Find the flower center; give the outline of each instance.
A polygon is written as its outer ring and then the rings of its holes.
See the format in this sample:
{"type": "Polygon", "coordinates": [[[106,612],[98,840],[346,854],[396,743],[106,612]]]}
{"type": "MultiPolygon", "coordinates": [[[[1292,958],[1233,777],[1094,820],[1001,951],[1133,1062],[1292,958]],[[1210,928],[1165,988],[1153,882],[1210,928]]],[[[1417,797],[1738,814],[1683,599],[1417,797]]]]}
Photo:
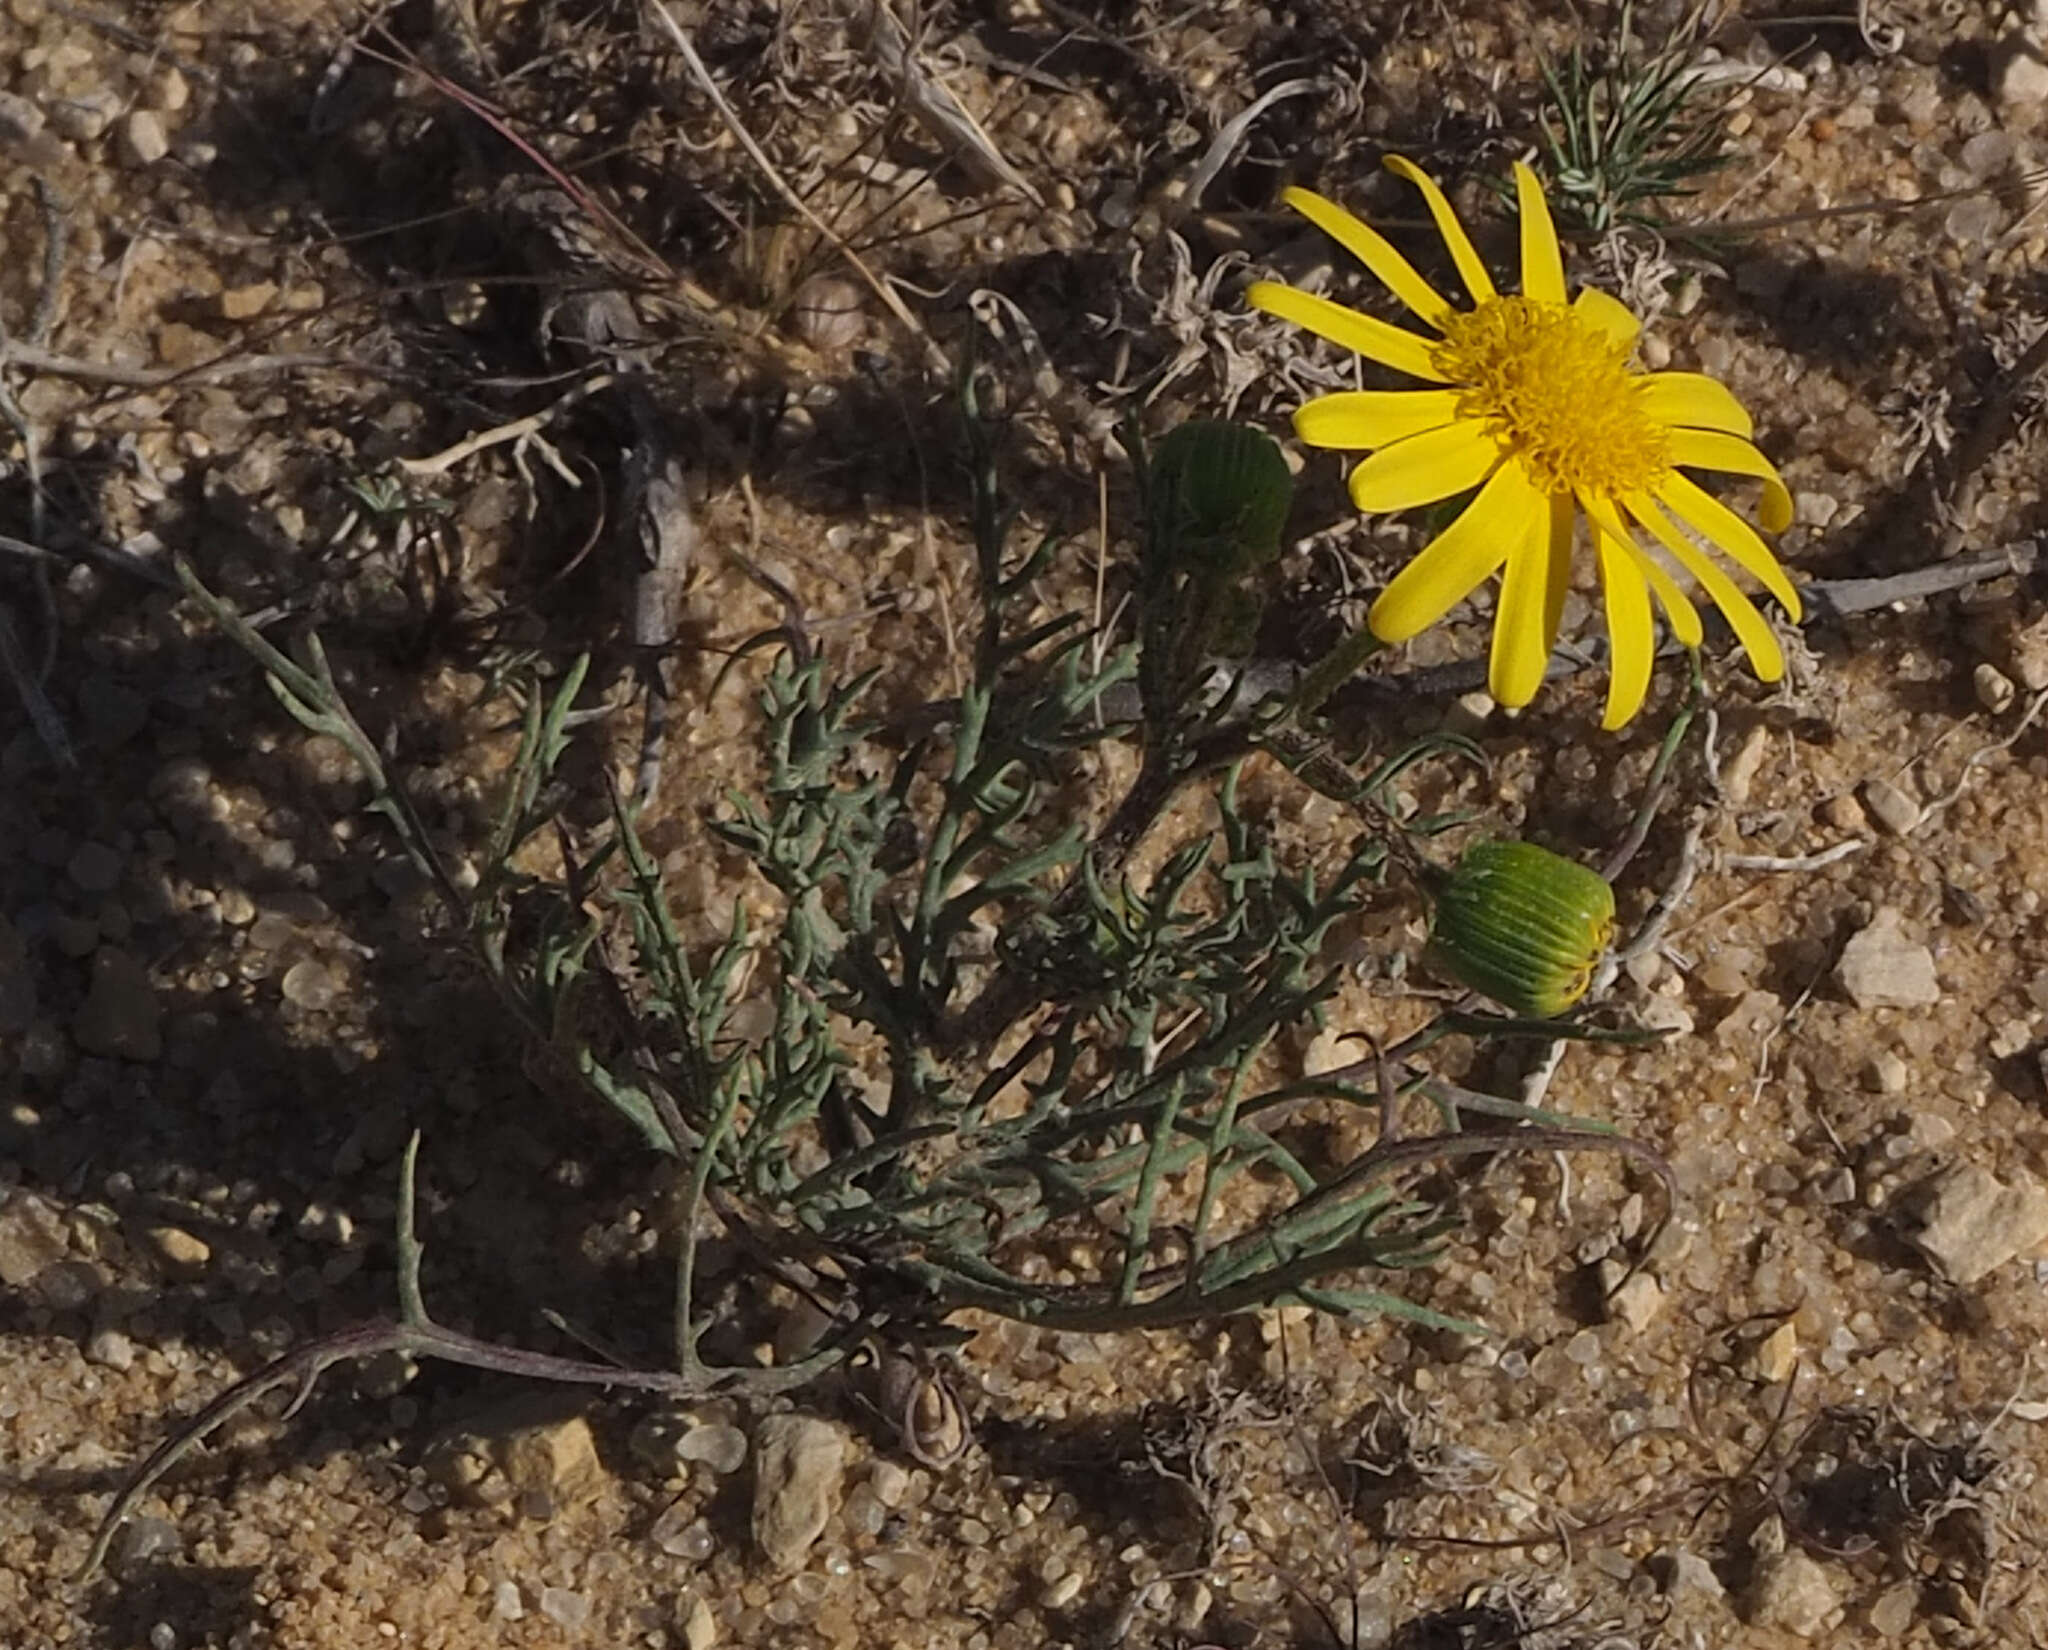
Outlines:
{"type": "Polygon", "coordinates": [[[1435,347],[1435,362],[1450,383],[1461,387],[1460,416],[1485,422],[1501,446],[1518,458],[1539,490],[1611,495],[1648,488],[1669,468],[1667,430],[1641,409],[1638,392],[1643,379],[1628,368],[1628,348],[1586,325],[1565,305],[1512,296],[1490,298],[1471,311],[1454,313],[1443,321],[1444,340],[1435,347]]]}

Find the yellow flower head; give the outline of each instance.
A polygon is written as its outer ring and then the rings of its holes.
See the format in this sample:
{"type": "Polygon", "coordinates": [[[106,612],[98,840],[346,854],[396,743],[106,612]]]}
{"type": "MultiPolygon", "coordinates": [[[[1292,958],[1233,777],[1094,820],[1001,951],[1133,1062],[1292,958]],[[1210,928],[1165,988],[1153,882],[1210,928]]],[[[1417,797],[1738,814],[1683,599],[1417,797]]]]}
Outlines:
{"type": "Polygon", "coordinates": [[[1588,288],[1568,302],[1559,243],[1534,172],[1516,163],[1522,264],[1521,295],[1500,296],[1445,196],[1412,162],[1389,156],[1385,165],[1420,189],[1474,307],[1456,309],[1382,236],[1335,203],[1304,189],[1288,189],[1285,200],[1361,260],[1436,336],[1425,336],[1272,281],[1251,286],[1250,304],[1438,388],[1331,393],[1296,412],[1295,431],[1307,444],[1368,452],[1349,478],[1352,499],[1362,511],[1393,511],[1432,503],[1477,488],[1470,505],[1396,576],[1368,612],[1369,629],[1388,644],[1413,638],[1504,567],[1490,657],[1489,690],[1503,706],[1526,705],[1541,684],[1569,585],[1578,514],[1590,521],[1611,641],[1611,674],[1604,726],[1617,729],[1637,713],[1647,694],[1654,652],[1652,592],[1677,638],[1690,648],[1702,642],[1701,620],[1678,575],[1697,583],[1728,619],[1762,681],[1780,679],[1784,653],[1762,613],[1693,535],[1748,572],[1798,620],[1801,602],[1783,568],[1750,525],[1680,472],[1685,468],[1733,472],[1762,479],[1761,523],[1775,533],[1791,522],[1790,493],[1751,439],[1753,421],[1724,386],[1698,373],[1639,371],[1630,358],[1640,322],[1617,300],[1588,288]],[[1664,557],[1636,542],[1635,528],[1646,529],[1664,557]]]}

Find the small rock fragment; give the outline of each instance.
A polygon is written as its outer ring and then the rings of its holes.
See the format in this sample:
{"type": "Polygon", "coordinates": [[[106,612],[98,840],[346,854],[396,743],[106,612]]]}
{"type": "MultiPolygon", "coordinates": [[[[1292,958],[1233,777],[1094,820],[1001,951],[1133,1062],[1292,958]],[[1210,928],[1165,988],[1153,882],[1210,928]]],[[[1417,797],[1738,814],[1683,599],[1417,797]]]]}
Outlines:
{"type": "Polygon", "coordinates": [[[588,1420],[555,1395],[513,1400],[443,1434],[429,1447],[424,1464],[429,1477],[472,1506],[514,1505],[522,1516],[542,1523],[597,1495],[605,1476],[588,1420]]]}
{"type": "Polygon", "coordinates": [[[1846,944],[1835,970],[1837,982],[1858,1008],[1931,1006],[1941,1000],[1931,950],[1908,940],[1903,931],[1901,915],[1895,907],[1882,907],[1869,924],[1846,944]]]}
{"type": "Polygon", "coordinates": [[[746,1436],[739,1428],[721,1423],[691,1426],[674,1444],[674,1455],[680,1461],[698,1461],[715,1474],[724,1475],[736,1471],[744,1461],[747,1450],[746,1436]]]}
{"type": "Polygon", "coordinates": [[[41,1272],[65,1256],[67,1245],[63,1224],[56,1211],[41,1199],[25,1192],[15,1192],[0,1208],[0,1284],[10,1289],[22,1289],[34,1282],[41,1272]]]}
{"type": "Polygon", "coordinates": [[[123,104],[121,96],[110,87],[101,86],[55,99],[48,106],[49,124],[62,136],[80,142],[88,142],[101,136],[118,115],[123,104]]]}
{"type": "Polygon", "coordinates": [[[203,1240],[181,1227],[170,1225],[157,1225],[149,1228],[145,1235],[161,1260],[175,1271],[186,1273],[195,1272],[205,1267],[211,1258],[211,1247],[203,1240]]]}
{"type": "Polygon", "coordinates": [[[1730,1010],[1716,1025],[1714,1035],[1722,1045],[1752,1046],[1772,1031],[1784,1017],[1782,1005],[1776,994],[1763,990],[1751,990],[1743,993],[1730,1010]]]}
{"type": "Polygon", "coordinates": [[[1979,703],[1987,711],[1995,715],[2004,713],[2013,704],[2017,691],[2014,682],[1995,666],[1987,661],[1978,663],[1973,673],[1973,687],[1979,703]]]}
{"type": "Polygon", "coordinates": [[[2048,54],[2024,34],[2016,32],[2001,44],[1998,61],[1994,71],[1994,88],[1997,100],[2004,109],[2015,115],[2029,114],[2048,101],[2048,54]]]}
{"type": "Polygon", "coordinates": [[[1654,992],[1647,999],[1636,1016],[1647,1030],[1671,1033],[1675,1037],[1689,1036],[1695,1028],[1694,1016],[1681,1000],[1654,992]]]}
{"type": "Polygon", "coordinates": [[[686,1650],[711,1650],[717,1640],[717,1619],[707,1602],[701,1595],[693,1595],[683,1616],[682,1632],[686,1650]]]}
{"type": "Polygon", "coordinates": [[[1860,836],[1868,833],[1869,822],[1864,810],[1851,793],[1843,792],[1827,800],[1821,807],[1822,818],[1833,828],[1846,834],[1860,836]]]}
{"type": "Polygon", "coordinates": [[[1609,1318],[1626,1323],[1631,1330],[1639,1334],[1646,1330],[1662,1309],[1666,1294],[1657,1279],[1646,1271],[1638,1270],[1622,1279],[1620,1266],[1611,1260],[1603,1263],[1600,1270],[1603,1288],[1607,1289],[1606,1307],[1609,1318]]]}
{"type": "Polygon", "coordinates": [[[522,1511],[535,1512],[545,1509],[551,1515],[594,1495],[604,1477],[590,1425],[582,1415],[575,1415],[510,1430],[497,1437],[492,1453],[500,1470],[520,1497],[522,1511]]]}
{"type": "Polygon", "coordinates": [[[1910,1071],[1903,1057],[1893,1050],[1883,1050],[1872,1058],[1867,1074],[1867,1084],[1879,1093],[1895,1095],[1904,1092],[1910,1077],[1910,1071]]]}
{"type": "Polygon", "coordinates": [[[1903,836],[1910,834],[1921,823],[1922,807],[1898,785],[1892,781],[1881,777],[1874,777],[1865,781],[1861,788],[1861,799],[1865,808],[1884,830],[1894,835],[1903,836]]]}
{"type": "Polygon", "coordinates": [[[1757,1345],[1754,1356],[1756,1374],[1763,1380],[1775,1385],[1789,1379],[1797,1363],[1798,1339],[1794,1322],[1788,1319],[1757,1345]]]}
{"type": "Polygon", "coordinates": [[[579,1630],[586,1625],[591,1614],[591,1606],[586,1596],[580,1593],[552,1586],[545,1586],[541,1589],[538,1604],[540,1614],[553,1623],[570,1631],[579,1630]]]}
{"type": "Polygon", "coordinates": [[[321,1012],[331,1007],[341,995],[341,982],[331,968],[317,959],[307,958],[292,965],[285,974],[281,983],[281,995],[294,1006],[309,1012],[321,1012]]]}
{"type": "Polygon", "coordinates": [[[129,953],[106,946],[96,953],[90,992],[73,1020],[72,1031],[79,1048],[88,1054],[146,1062],[158,1059],[162,1053],[161,1009],[145,967],[129,953]]]}
{"type": "Polygon", "coordinates": [[[1725,1597],[1725,1589],[1709,1562],[1687,1548],[1677,1548],[1664,1555],[1662,1565],[1662,1590],[1667,1597],[1678,1597],[1689,1593],[1711,1598],[1725,1597]]]}
{"type": "Polygon", "coordinates": [[[1750,1590],[1748,1616],[1753,1625],[1783,1630],[1801,1638],[1813,1638],[1822,1631],[1841,1606],[1837,1590],[1828,1570],[1795,1546],[1760,1561],[1750,1590]]]}
{"type": "Polygon", "coordinates": [[[878,1458],[870,1468],[870,1484],[876,1498],[883,1506],[892,1508],[901,1505],[911,1486],[911,1476],[907,1469],[892,1461],[878,1458]]]}
{"type": "Polygon", "coordinates": [[[1899,1638],[1910,1628],[1916,1614],[1921,1587],[1918,1582],[1909,1581],[1897,1584],[1883,1592],[1870,1606],[1868,1616],[1870,1627],[1885,1638],[1899,1638]]]}
{"type": "Polygon", "coordinates": [[[221,318],[230,321],[244,321],[259,315],[271,305],[278,292],[277,283],[270,281],[261,281],[227,289],[220,293],[217,301],[221,318]]]}
{"type": "Polygon", "coordinates": [[[2011,671],[2022,687],[2031,693],[2048,689],[2048,617],[2042,617],[2023,627],[2015,629],[2009,638],[2009,663],[2011,671]]]}
{"type": "Polygon", "coordinates": [[[185,108],[191,99],[189,83],[179,68],[172,64],[161,70],[151,84],[149,95],[150,105],[161,112],[174,113],[185,108]]]}
{"type": "Polygon", "coordinates": [[[113,1328],[103,1328],[95,1333],[87,1342],[84,1352],[86,1361],[124,1373],[133,1366],[136,1356],[134,1345],[127,1335],[113,1328]]]}
{"type": "Polygon", "coordinates": [[[150,166],[164,159],[169,151],[168,137],[160,114],[148,109],[138,109],[129,115],[122,129],[123,146],[129,159],[139,166],[150,166]]]}
{"type": "Polygon", "coordinates": [[[1960,1285],[1971,1285],[2010,1260],[2048,1243],[2048,1189],[2027,1178],[2007,1186],[1979,1165],[1960,1164],[1938,1176],[1924,1188],[1918,1200],[1922,1228],[1912,1241],[1944,1277],[1960,1285]]]}
{"type": "Polygon", "coordinates": [[[1724,768],[1722,776],[1722,788],[1731,804],[1738,807],[1747,805],[1768,748],[1769,730],[1760,722],[1751,729],[1724,768]]]}
{"type": "Polygon", "coordinates": [[[754,1443],[756,1470],[751,1530],[757,1546],[773,1568],[785,1573],[796,1569],[822,1533],[836,1505],[845,1468],[845,1438],[837,1427],[816,1418],[785,1414],[766,1417],[757,1428],[754,1443]]]}

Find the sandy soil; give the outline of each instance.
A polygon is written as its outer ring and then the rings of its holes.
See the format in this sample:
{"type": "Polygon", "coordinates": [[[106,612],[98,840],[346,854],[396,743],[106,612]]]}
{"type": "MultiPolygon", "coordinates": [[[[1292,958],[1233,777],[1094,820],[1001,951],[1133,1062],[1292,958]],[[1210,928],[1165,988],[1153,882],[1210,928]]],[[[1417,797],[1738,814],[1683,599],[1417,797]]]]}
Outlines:
{"type": "MultiPolygon", "coordinates": [[[[0,1],[0,598],[60,736],[13,715],[0,779],[0,1640],[11,1646],[934,1645],[1780,1646],[1803,1642],[2008,1647],[2048,1642],[2036,1553],[2047,1534],[2048,978],[2048,583],[2020,573],[1807,626],[1777,691],[1714,663],[1714,779],[1689,777],[1621,881],[1626,917],[1696,868],[1662,947],[1616,983],[1612,1011],[1674,1034],[1653,1048],[1571,1050],[1545,1104],[1613,1124],[1669,1157],[1682,1198],[1658,1236],[1656,1183],[1603,1156],[1506,1158],[1458,1184],[1464,1227],[1441,1264],[1398,1280],[1415,1302],[1486,1323],[1488,1338],[1288,1312],[1128,1337],[1059,1335],[970,1315],[960,1361],[974,1441],[943,1469],[910,1459],[857,1373],[761,1408],[578,1397],[440,1365],[336,1372],[296,1414],[244,1416],[150,1496],[91,1582],[70,1579],[127,1468],[232,1380],[318,1333],[394,1308],[397,1157],[417,1127],[430,1304],[450,1326],[577,1356],[547,1312],[644,1365],[662,1360],[664,1171],[613,1116],[559,1090],[444,933],[335,740],[300,729],[163,575],[174,554],[284,637],[317,621],[354,703],[452,856],[476,853],[510,749],[502,680],[597,649],[590,756],[630,778],[640,725],[616,532],[625,432],[614,409],[577,401],[572,288],[625,281],[686,423],[699,554],[681,593],[665,776],[648,828],[693,937],[760,892],[702,832],[704,809],[758,772],[750,697],[722,676],[735,646],[782,617],[737,550],[792,588],[818,641],[899,710],[958,684],[971,543],[950,402],[929,358],[977,344],[1017,415],[1006,469],[1029,523],[1069,535],[1045,601],[1090,606],[1099,554],[1129,551],[1116,415],[1283,417],[1334,365],[1238,298],[1258,270],[1364,288],[1273,202],[1294,179],[1400,221],[1381,153],[1414,155],[1484,216],[1484,181],[1533,146],[1544,91],[1536,57],[1613,40],[1614,15],[1545,4],[926,3],[917,51],[982,125],[1016,181],[934,163],[849,5],[718,0],[673,8],[736,114],[807,206],[797,214],[632,4],[462,6],[0,1]],[[756,1463],[773,1410],[829,1422],[839,1446],[823,1534],[779,1574],[749,1533],[756,1463]],[[535,165],[455,97],[467,83],[606,208],[542,234],[506,195],[535,165]],[[1292,75],[1318,84],[1262,114],[1190,212],[1187,183],[1223,123],[1292,75]],[[810,219],[852,243],[923,333],[892,315],[810,219]],[[405,471],[470,436],[545,412],[534,434],[405,471]],[[63,234],[52,308],[39,316],[53,223],[63,234]],[[627,230],[668,267],[660,281],[620,249],[627,230]]],[[[1930,0],[1886,0],[1858,27],[1731,4],[1710,43],[1745,71],[1712,92],[1730,162],[1673,213],[1717,238],[1581,242],[1571,268],[1651,312],[1647,358],[1719,375],[1748,405],[1800,508],[1781,548],[1803,579],[1866,579],[2032,545],[2041,517],[2038,400],[2021,355],[2040,331],[2048,90],[2030,17],[1930,0]]],[[[1484,747],[1488,774],[1444,783],[1487,822],[1596,859],[1627,831],[1684,676],[1667,661],[1649,713],[1620,738],[1598,734],[1598,672],[1567,680],[1518,717],[1448,694],[1360,694],[1345,725],[1370,748],[1449,722],[1484,747]]],[[[1308,454],[1269,643],[1308,651],[1357,618],[1421,529],[1354,519],[1333,458],[1308,454]]],[[[1332,851],[1336,811],[1256,771],[1249,792],[1290,852],[1332,851]]],[[[1346,985],[1335,1031],[1413,1024],[1415,977],[1378,965],[1346,985]]],[[[1486,613],[1465,613],[1384,663],[1390,672],[1484,654],[1486,613]]],[[[1381,962],[1420,951],[1420,908],[1392,900],[1370,937],[1381,962]]],[[[1509,1092],[1520,1071],[1480,1060],[1462,1079],[1509,1092]]]]}

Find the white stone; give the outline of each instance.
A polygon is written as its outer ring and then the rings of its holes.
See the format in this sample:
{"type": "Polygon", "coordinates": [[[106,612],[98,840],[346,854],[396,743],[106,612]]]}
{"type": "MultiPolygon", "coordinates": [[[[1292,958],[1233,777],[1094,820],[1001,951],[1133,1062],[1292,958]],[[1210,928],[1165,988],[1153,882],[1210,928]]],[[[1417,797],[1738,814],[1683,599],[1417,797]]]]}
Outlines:
{"type": "Polygon", "coordinates": [[[141,166],[154,165],[169,153],[169,142],[161,117],[153,110],[139,109],[129,115],[122,128],[123,146],[130,160],[141,166]]]}
{"type": "Polygon", "coordinates": [[[2048,55],[2038,43],[2024,35],[2015,35],[2003,43],[1995,76],[1995,93],[2000,106],[2015,113],[2034,113],[2048,100],[2048,55]]]}
{"type": "Polygon", "coordinates": [[[1884,830],[1894,835],[1906,836],[1919,826],[1922,818],[1922,807],[1896,783],[1881,777],[1874,777],[1865,781],[1861,788],[1861,797],[1865,808],[1884,830]]]}
{"type": "Polygon", "coordinates": [[[1927,1185],[1919,1199],[1921,1227],[1913,1242],[1944,1277],[1960,1285],[1973,1284],[2012,1259],[2048,1244],[2048,1190],[2028,1178],[2007,1186],[1980,1166],[1962,1163],[1927,1185]]]}
{"type": "Polygon", "coordinates": [[[1821,1633],[1840,1609],[1840,1598],[1829,1571],[1799,1548],[1791,1548],[1763,1560],[1758,1567],[1750,1594],[1749,1616],[1753,1625],[1783,1630],[1801,1638],[1812,1638],[1821,1633]]]}
{"type": "Polygon", "coordinates": [[[1932,954],[1926,946],[1912,943],[1904,935],[1901,914],[1893,907],[1880,908],[1866,927],[1848,941],[1834,971],[1839,984],[1858,1008],[1895,1007],[1928,1007],[1942,1000],[1932,954]]]}
{"type": "Polygon", "coordinates": [[[786,1414],[766,1417],[757,1429],[754,1441],[756,1472],[751,1524],[754,1541],[773,1569],[786,1573],[797,1569],[822,1533],[837,1505],[845,1468],[846,1440],[839,1428],[817,1418],[786,1414]]]}

